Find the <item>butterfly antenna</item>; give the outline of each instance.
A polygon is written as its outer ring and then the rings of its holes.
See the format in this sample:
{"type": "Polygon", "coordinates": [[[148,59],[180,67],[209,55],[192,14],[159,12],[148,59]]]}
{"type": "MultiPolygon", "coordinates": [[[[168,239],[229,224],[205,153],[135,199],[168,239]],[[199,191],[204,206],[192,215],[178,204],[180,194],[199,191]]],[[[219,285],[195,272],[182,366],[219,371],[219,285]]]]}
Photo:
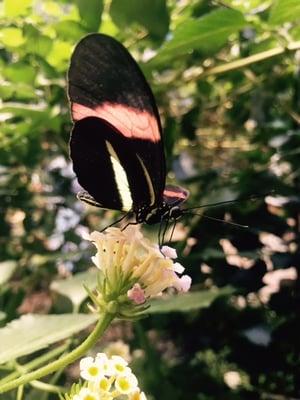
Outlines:
{"type": "Polygon", "coordinates": [[[204,218],[218,222],[224,223],[227,224],[232,225],[239,228],[247,229],[250,227],[247,225],[245,225],[237,223],[230,221],[228,221],[214,217],[209,216],[204,214],[196,213],[187,213],[187,214],[200,216],[204,218]]]}
{"type": "Polygon", "coordinates": [[[230,204],[242,202],[247,201],[254,201],[265,197],[269,195],[274,193],[274,191],[273,191],[259,195],[253,195],[246,198],[236,199],[224,201],[213,203],[205,204],[200,206],[182,209],[183,212],[193,210],[210,207],[210,208],[214,207],[218,207],[226,204],[230,204]]]}

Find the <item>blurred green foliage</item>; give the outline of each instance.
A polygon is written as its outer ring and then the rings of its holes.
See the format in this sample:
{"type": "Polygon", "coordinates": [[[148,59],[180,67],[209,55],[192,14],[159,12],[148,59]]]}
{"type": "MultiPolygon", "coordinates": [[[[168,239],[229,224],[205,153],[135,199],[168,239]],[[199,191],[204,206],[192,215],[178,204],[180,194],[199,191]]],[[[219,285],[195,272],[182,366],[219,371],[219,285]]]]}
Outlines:
{"type": "MultiPolygon", "coordinates": [[[[112,1],[92,0],[3,0],[0,6],[0,122],[0,325],[4,326],[24,313],[60,314],[87,310],[81,303],[85,296],[79,287],[81,274],[89,267],[92,250],[81,238],[82,232],[107,226],[117,216],[112,212],[86,208],[76,200],[77,185],[68,156],[68,143],[71,126],[66,93],[66,73],[72,48],[80,38],[92,31],[99,31],[114,36],[128,47],[143,69],[157,98],[165,133],[164,137],[170,181],[177,181],[190,190],[189,207],[261,194],[261,199],[207,209],[206,216],[249,225],[248,230],[216,222],[202,216],[192,216],[180,223],[174,237],[182,263],[193,277],[198,307],[191,300],[167,305],[165,313],[154,313],[141,323],[122,329],[120,336],[128,337],[132,350],[142,348],[146,356],[135,360],[134,365],[147,393],[158,399],[234,400],[239,399],[284,399],[300,397],[299,295],[300,147],[299,114],[300,8],[298,0],[192,0],[112,1]],[[216,287],[232,287],[216,294],[216,287]],[[59,279],[67,276],[71,279],[63,283],[59,279]]],[[[57,396],[28,388],[25,399],[51,399],[57,396]]],[[[70,383],[70,376],[66,373],[55,378],[60,385],[70,383]]],[[[58,337],[32,349],[40,349],[66,336],[65,330],[58,337]]],[[[14,321],[26,330],[26,320],[14,321]]],[[[5,366],[9,372],[14,371],[15,365],[11,363],[5,366]]],[[[15,394],[7,394],[0,399],[15,399],[15,394]]],[[[22,357],[22,365],[32,358],[22,357]]]]}

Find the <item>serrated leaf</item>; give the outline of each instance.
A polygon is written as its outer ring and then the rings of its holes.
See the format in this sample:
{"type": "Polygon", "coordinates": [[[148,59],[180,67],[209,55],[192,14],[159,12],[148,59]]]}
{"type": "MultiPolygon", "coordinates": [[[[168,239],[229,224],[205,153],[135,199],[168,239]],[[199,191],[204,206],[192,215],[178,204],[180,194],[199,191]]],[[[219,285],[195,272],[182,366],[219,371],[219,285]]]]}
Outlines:
{"type": "Polygon", "coordinates": [[[278,0],[276,1],[275,1],[271,9],[269,18],[269,22],[273,25],[279,25],[285,22],[292,22],[298,20],[300,20],[300,1],[298,0],[278,0]]]}
{"type": "Polygon", "coordinates": [[[8,260],[0,263],[0,285],[4,284],[6,282],[10,279],[14,272],[17,266],[17,265],[16,261],[10,260],[8,260]]]}
{"type": "Polygon", "coordinates": [[[180,294],[169,297],[165,299],[155,299],[150,302],[151,306],[147,311],[148,314],[164,313],[175,312],[188,312],[190,311],[208,307],[214,300],[220,296],[225,295],[230,295],[234,291],[232,287],[227,287],[222,289],[216,290],[210,290],[193,292],[185,294],[180,294]]]}
{"type": "Polygon", "coordinates": [[[82,20],[82,25],[84,25],[89,31],[93,32],[97,32],[99,28],[100,23],[103,10],[103,0],[76,0],[76,1],[80,16],[82,20]]]}
{"type": "Polygon", "coordinates": [[[50,315],[39,315],[27,314],[18,319],[11,322],[5,327],[0,329],[0,363],[4,363],[18,358],[44,348],[58,341],[65,339],[78,332],[86,328],[97,320],[98,316],[93,314],[89,315],[85,314],[72,314],[50,315]]]}
{"type": "Polygon", "coordinates": [[[97,269],[92,269],[85,272],[79,273],[67,279],[53,281],[50,288],[60,294],[70,299],[74,306],[79,306],[82,302],[82,301],[86,299],[88,295],[83,285],[85,285],[92,290],[96,287],[97,281],[97,269]]]}
{"type": "Polygon", "coordinates": [[[122,29],[133,23],[137,23],[145,27],[150,34],[159,38],[163,38],[169,30],[169,16],[165,0],[133,0],[129,1],[119,0],[112,0],[110,8],[110,14],[114,23],[122,29]]]}
{"type": "Polygon", "coordinates": [[[157,56],[152,59],[149,64],[158,64],[165,63],[175,57],[188,53],[193,50],[200,50],[205,53],[213,53],[220,49],[227,41],[230,35],[236,33],[246,25],[246,22],[243,14],[238,11],[229,9],[218,9],[198,19],[190,18],[183,23],[174,31],[173,38],[168,42],[163,45],[157,56]]]}

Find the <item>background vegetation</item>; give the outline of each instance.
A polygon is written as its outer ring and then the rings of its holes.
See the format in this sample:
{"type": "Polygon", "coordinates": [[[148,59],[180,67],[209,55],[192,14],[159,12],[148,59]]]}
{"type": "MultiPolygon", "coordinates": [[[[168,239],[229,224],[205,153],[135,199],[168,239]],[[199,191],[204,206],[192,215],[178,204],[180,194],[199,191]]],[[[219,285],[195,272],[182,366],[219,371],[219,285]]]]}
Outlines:
{"type": "MultiPolygon", "coordinates": [[[[300,399],[299,285],[300,135],[299,127],[300,5],[299,0],[179,0],[113,0],[109,1],[93,0],[4,0],[0,5],[1,128],[0,133],[0,318],[0,374],[14,373],[23,364],[27,370],[33,367],[29,360],[55,357],[77,342],[78,334],[65,343],[61,341],[91,324],[95,317],[86,314],[85,294],[81,287],[82,281],[94,282],[93,272],[87,272],[93,250],[81,237],[83,232],[104,227],[117,216],[112,212],[87,208],[76,200],[77,185],[68,157],[68,143],[71,126],[66,93],[66,73],[71,52],[77,41],[89,32],[99,31],[114,36],[128,47],[143,69],[156,95],[163,123],[170,182],[175,181],[190,190],[189,207],[261,194],[261,199],[207,209],[205,215],[249,225],[248,230],[216,222],[200,216],[192,216],[178,225],[174,238],[181,261],[193,278],[193,294],[155,306],[150,317],[137,324],[121,323],[113,325],[99,349],[120,338],[129,344],[136,373],[142,381],[144,390],[155,399],[229,400],[234,399],[300,399]]],[[[26,391],[26,399],[55,399],[54,388],[35,381],[26,391]]],[[[76,377],[76,367],[52,376],[48,383],[68,386],[76,377]]],[[[14,393],[0,396],[4,399],[16,399],[14,393]]],[[[156,228],[148,234],[157,235],[156,228]]]]}

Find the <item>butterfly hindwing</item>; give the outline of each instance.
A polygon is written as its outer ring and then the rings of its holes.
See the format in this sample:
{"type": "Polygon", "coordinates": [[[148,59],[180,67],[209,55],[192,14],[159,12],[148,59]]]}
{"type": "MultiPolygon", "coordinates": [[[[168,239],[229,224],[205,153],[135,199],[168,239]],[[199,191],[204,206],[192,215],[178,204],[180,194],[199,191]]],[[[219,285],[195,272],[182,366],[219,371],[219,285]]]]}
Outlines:
{"type": "Polygon", "coordinates": [[[122,177],[126,176],[133,208],[138,208],[143,205],[155,205],[161,203],[165,184],[165,163],[161,133],[161,126],[158,112],[151,90],[137,64],[125,48],[118,42],[112,38],[101,34],[92,34],[80,41],[73,54],[69,71],[69,94],[73,119],[75,123],[70,144],[74,170],[83,188],[100,204],[107,208],[124,209],[124,203],[127,197],[127,206],[130,202],[126,192],[126,183],[122,184],[122,177]],[[114,152],[116,157],[111,158],[114,152]],[[116,175],[118,171],[118,180],[116,175]],[[111,147],[106,144],[110,143],[111,147]]]}
{"type": "Polygon", "coordinates": [[[163,201],[171,207],[177,206],[186,201],[189,195],[189,191],[181,187],[172,185],[166,185],[166,186],[163,193],[163,201]]]}

